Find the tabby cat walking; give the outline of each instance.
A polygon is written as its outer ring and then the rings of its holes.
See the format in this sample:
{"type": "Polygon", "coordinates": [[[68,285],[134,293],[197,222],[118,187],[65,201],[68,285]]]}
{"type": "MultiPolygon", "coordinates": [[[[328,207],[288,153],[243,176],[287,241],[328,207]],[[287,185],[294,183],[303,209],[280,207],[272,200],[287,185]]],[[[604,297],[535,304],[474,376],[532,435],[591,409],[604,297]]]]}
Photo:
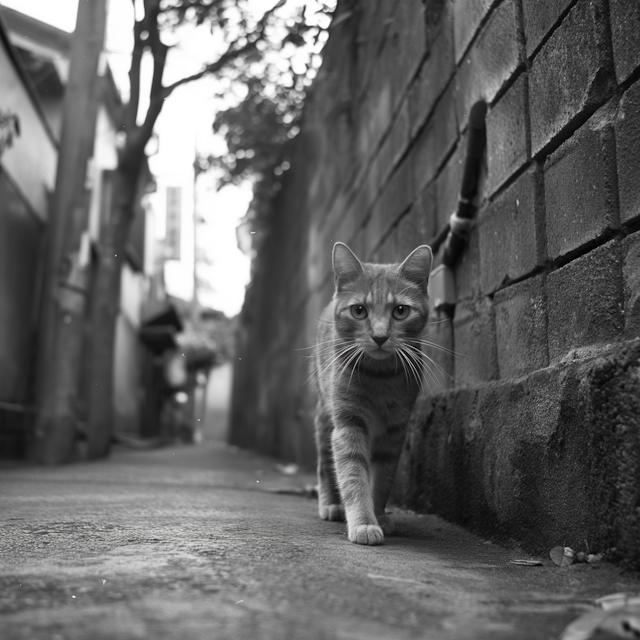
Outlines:
{"type": "Polygon", "coordinates": [[[349,540],[357,544],[379,545],[394,528],[384,512],[404,441],[408,420],[421,385],[424,366],[421,339],[427,320],[427,285],[432,259],[431,249],[425,245],[418,247],[400,264],[382,264],[362,263],[344,243],[336,243],[332,252],[336,293],[320,318],[318,346],[315,361],[320,390],[315,426],[318,456],[319,516],[326,520],[342,520],[346,517],[349,540]]]}

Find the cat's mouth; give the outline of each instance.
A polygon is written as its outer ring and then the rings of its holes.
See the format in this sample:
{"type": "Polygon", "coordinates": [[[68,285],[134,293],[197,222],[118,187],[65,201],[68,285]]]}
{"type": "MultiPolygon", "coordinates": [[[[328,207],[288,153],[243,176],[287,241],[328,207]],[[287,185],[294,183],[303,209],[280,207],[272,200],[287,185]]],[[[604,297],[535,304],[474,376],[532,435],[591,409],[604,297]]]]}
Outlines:
{"type": "Polygon", "coordinates": [[[391,357],[393,354],[393,350],[380,346],[374,348],[370,348],[366,350],[367,355],[375,359],[382,360],[391,357]]]}

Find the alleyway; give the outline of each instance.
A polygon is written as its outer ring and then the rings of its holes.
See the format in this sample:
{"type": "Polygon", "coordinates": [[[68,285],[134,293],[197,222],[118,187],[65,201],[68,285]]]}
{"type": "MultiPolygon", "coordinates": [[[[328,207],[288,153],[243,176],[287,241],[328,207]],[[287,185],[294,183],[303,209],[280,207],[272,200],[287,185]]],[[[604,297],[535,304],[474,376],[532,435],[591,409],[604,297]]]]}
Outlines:
{"type": "Polygon", "coordinates": [[[204,444],[147,451],[116,450],[109,461],[56,468],[9,466],[0,470],[0,625],[2,639],[93,640],[106,639],[319,639],[492,638],[545,639],[557,637],[568,622],[589,608],[594,597],[625,590],[639,591],[640,583],[607,565],[596,569],[583,564],[559,569],[544,556],[542,567],[516,566],[508,561],[527,556],[520,551],[500,548],[433,517],[397,512],[398,532],[381,548],[357,547],[346,540],[342,524],[319,521],[313,499],[287,491],[314,481],[311,475],[284,476],[276,469],[275,462],[204,440],[204,444]]]}

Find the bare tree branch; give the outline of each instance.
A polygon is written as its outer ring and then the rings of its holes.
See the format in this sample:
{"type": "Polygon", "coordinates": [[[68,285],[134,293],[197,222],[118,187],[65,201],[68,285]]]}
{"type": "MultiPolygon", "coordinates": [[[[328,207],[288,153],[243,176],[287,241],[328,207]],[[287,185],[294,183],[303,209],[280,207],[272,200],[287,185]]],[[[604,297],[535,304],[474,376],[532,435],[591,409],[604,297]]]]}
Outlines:
{"type": "Polygon", "coordinates": [[[157,96],[161,95],[163,89],[162,82],[162,78],[165,66],[168,46],[161,42],[158,24],[158,18],[160,11],[160,0],[145,0],[147,29],[148,33],[148,41],[152,54],[154,62],[154,66],[152,82],[150,90],[150,99],[152,100],[157,96]]]}
{"type": "Polygon", "coordinates": [[[168,86],[164,89],[166,97],[172,93],[176,88],[182,85],[199,79],[209,74],[214,74],[218,72],[233,60],[243,56],[255,49],[259,41],[265,39],[265,29],[270,18],[277,9],[286,4],[286,0],[279,0],[272,8],[266,11],[258,22],[254,30],[253,34],[247,36],[248,40],[246,44],[236,48],[237,42],[232,43],[224,54],[215,62],[205,66],[201,71],[181,79],[168,86]]]}
{"type": "Polygon", "coordinates": [[[150,104],[141,127],[136,130],[135,144],[144,146],[152,134],[153,128],[161,110],[164,97],[164,89],[162,83],[162,79],[169,47],[160,40],[160,31],[158,27],[158,17],[161,11],[161,5],[160,0],[144,0],[145,14],[143,23],[147,36],[146,43],[150,48],[153,59],[153,75],[149,95],[150,104]]]}
{"type": "Polygon", "coordinates": [[[125,126],[127,131],[132,131],[135,129],[140,96],[141,66],[142,57],[144,49],[144,44],[142,40],[143,24],[140,20],[134,23],[134,46],[132,54],[131,66],[129,71],[130,85],[130,97],[125,110],[125,126]]]}
{"type": "Polygon", "coordinates": [[[158,22],[159,14],[163,12],[161,5],[161,0],[144,0],[145,12],[143,29],[149,34],[147,41],[141,40],[142,44],[150,47],[154,61],[154,69],[150,95],[150,103],[143,124],[129,131],[128,142],[131,146],[127,155],[137,155],[144,146],[153,133],[153,129],[162,109],[164,101],[174,90],[180,86],[197,80],[207,75],[215,74],[234,61],[254,51],[260,41],[265,39],[265,33],[269,20],[276,10],[285,4],[287,0],[280,0],[270,9],[266,11],[250,33],[230,44],[226,51],[214,62],[205,66],[201,71],[185,77],[165,87],[161,84],[169,47],[160,41],[158,22]],[[237,44],[242,40],[247,40],[243,45],[237,44]]]}
{"type": "Polygon", "coordinates": [[[164,97],[168,97],[177,87],[199,79],[206,75],[213,74],[218,72],[227,65],[234,60],[245,55],[255,49],[259,39],[249,42],[238,48],[234,48],[236,43],[231,44],[226,52],[215,62],[205,66],[202,70],[190,76],[185,77],[164,88],[164,97]]]}

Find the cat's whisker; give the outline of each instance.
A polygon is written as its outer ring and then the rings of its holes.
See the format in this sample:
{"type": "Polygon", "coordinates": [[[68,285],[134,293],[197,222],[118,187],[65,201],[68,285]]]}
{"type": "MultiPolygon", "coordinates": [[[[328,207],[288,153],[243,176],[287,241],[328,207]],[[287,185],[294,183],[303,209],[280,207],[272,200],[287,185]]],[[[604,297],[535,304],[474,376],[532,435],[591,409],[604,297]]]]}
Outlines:
{"type": "Polygon", "coordinates": [[[333,374],[331,379],[332,383],[336,380],[340,378],[351,362],[357,357],[359,353],[359,348],[353,353],[349,354],[342,363],[339,364],[333,374]]]}
{"type": "Polygon", "coordinates": [[[358,348],[356,344],[351,341],[348,342],[350,346],[342,347],[332,358],[325,362],[321,362],[315,370],[311,374],[305,382],[305,384],[316,376],[318,380],[334,363],[344,355],[345,355],[352,350],[358,348]]]}
{"type": "Polygon", "coordinates": [[[347,369],[354,360],[356,360],[363,350],[362,347],[358,347],[354,354],[351,354],[337,373],[341,376],[347,369]]]}
{"type": "Polygon", "coordinates": [[[336,352],[335,349],[343,347],[348,345],[351,341],[345,341],[344,343],[340,343],[321,349],[314,353],[308,356],[302,356],[304,357],[311,358],[315,357],[322,358],[336,352]]]}
{"type": "Polygon", "coordinates": [[[346,343],[350,341],[343,338],[337,338],[321,342],[305,347],[294,349],[297,351],[302,351],[312,349],[324,345],[334,345],[341,343],[346,343]]]}
{"type": "MultiPolygon", "coordinates": [[[[405,375],[405,379],[408,387],[409,383],[409,379],[407,369],[405,364],[404,359],[399,350],[394,353],[394,357],[398,355],[400,355],[400,362],[402,365],[405,375]]],[[[396,360],[396,370],[397,368],[397,358],[396,360]]]]}
{"type": "Polygon", "coordinates": [[[426,322],[426,326],[436,324],[438,324],[451,321],[451,318],[447,318],[449,317],[438,320],[431,320],[426,322]]]}
{"type": "Polygon", "coordinates": [[[356,348],[355,344],[350,346],[344,347],[336,353],[334,353],[333,357],[323,363],[321,363],[317,369],[319,377],[331,368],[335,362],[339,361],[341,358],[352,350],[356,348]]]}
{"type": "MultiPolygon", "coordinates": [[[[347,391],[349,390],[352,378],[354,373],[357,368],[360,361],[364,353],[364,349],[360,349],[359,352],[356,352],[357,359],[353,365],[351,373],[347,387],[347,391]]],[[[349,360],[350,363],[353,358],[349,360]]]]}
{"type": "Polygon", "coordinates": [[[434,365],[443,375],[447,376],[453,380],[455,379],[437,362],[427,354],[419,348],[411,345],[407,345],[413,350],[423,358],[434,365]]]}
{"type": "MultiPolygon", "coordinates": [[[[442,376],[442,382],[436,378],[437,384],[442,388],[446,388],[446,380],[445,376],[449,378],[455,383],[455,378],[450,374],[438,363],[420,349],[419,348],[409,345],[408,346],[412,349],[429,363],[436,367],[437,372],[442,376]]],[[[431,366],[427,366],[428,370],[433,373],[431,366]]],[[[426,361],[424,365],[427,365],[426,361]]]]}
{"type": "Polygon", "coordinates": [[[307,351],[310,349],[315,349],[316,347],[320,347],[324,344],[334,344],[338,342],[348,342],[342,338],[335,338],[332,340],[326,340],[323,342],[318,342],[317,344],[313,344],[307,347],[299,347],[293,350],[296,351],[307,351]]]}
{"type": "Polygon", "coordinates": [[[424,375],[424,368],[421,363],[415,360],[409,352],[407,352],[407,356],[409,361],[414,365],[416,371],[415,375],[419,383],[419,389],[421,394],[426,393],[425,384],[429,386],[429,390],[432,390],[428,380],[424,375]]]}
{"type": "Polygon", "coordinates": [[[327,346],[322,348],[319,352],[332,352],[336,354],[341,353],[345,348],[349,348],[355,345],[355,341],[346,339],[336,344],[327,346]]]}
{"type": "Polygon", "coordinates": [[[444,352],[455,357],[465,358],[469,357],[465,354],[462,354],[447,348],[431,341],[419,339],[416,339],[412,341],[444,352]]]}
{"type": "MultiPolygon", "coordinates": [[[[318,377],[319,377],[329,370],[335,363],[339,361],[344,357],[348,355],[352,350],[359,348],[357,344],[353,341],[349,341],[349,345],[340,349],[340,350],[335,353],[333,358],[331,358],[321,366],[323,366],[322,370],[318,372],[318,377]]],[[[334,370],[331,380],[335,379],[335,372],[334,370]]]]}
{"type": "MultiPolygon", "coordinates": [[[[420,370],[421,378],[423,382],[422,387],[422,391],[426,393],[425,383],[427,387],[428,385],[429,392],[433,392],[430,380],[435,379],[431,371],[424,361],[417,356],[417,355],[410,350],[406,353],[412,360],[420,370]]],[[[441,386],[435,378],[436,385],[439,389],[441,386]]]]}
{"type": "Polygon", "coordinates": [[[403,346],[399,351],[400,355],[404,358],[411,372],[413,377],[419,386],[422,391],[422,387],[423,389],[422,377],[418,368],[413,360],[410,355],[410,352],[406,351],[403,346]]]}
{"type": "MultiPolygon", "coordinates": [[[[410,344],[405,344],[404,347],[406,354],[420,371],[423,374],[427,374],[440,388],[441,385],[423,359],[419,358],[418,355],[423,355],[421,352],[410,344]]],[[[428,379],[422,374],[422,379],[428,384],[431,392],[431,385],[428,379]]]]}
{"type": "Polygon", "coordinates": [[[420,362],[421,367],[425,375],[425,381],[427,384],[431,393],[444,389],[446,386],[440,378],[438,370],[434,371],[429,362],[419,357],[418,353],[414,352],[412,355],[416,361],[420,362]]]}

